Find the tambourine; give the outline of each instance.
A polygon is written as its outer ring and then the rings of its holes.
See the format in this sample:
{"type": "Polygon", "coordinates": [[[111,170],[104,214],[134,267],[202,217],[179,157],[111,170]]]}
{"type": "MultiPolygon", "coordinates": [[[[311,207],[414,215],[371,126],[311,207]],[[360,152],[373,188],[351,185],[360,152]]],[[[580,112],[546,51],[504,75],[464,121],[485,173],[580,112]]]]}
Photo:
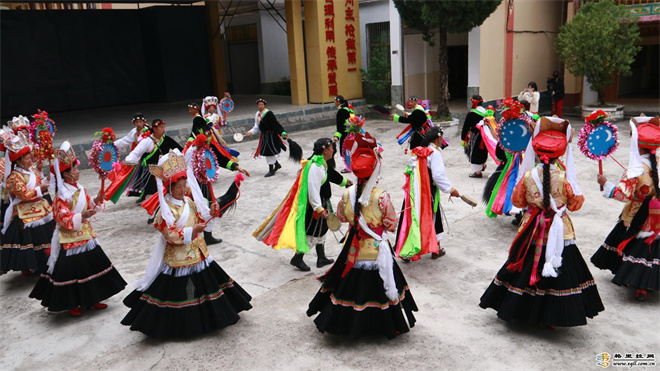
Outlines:
{"type": "Polygon", "coordinates": [[[498,133],[499,145],[506,151],[513,154],[519,154],[525,151],[532,137],[530,121],[532,119],[527,119],[525,114],[521,116],[521,117],[505,121],[502,120],[498,125],[497,131],[498,133]]]}
{"type": "Polygon", "coordinates": [[[244,137],[244,135],[240,133],[235,133],[233,136],[233,137],[236,142],[240,142],[243,141],[244,137]]]}
{"type": "Polygon", "coordinates": [[[215,179],[217,171],[218,165],[215,158],[209,149],[205,149],[203,154],[204,166],[208,179],[215,179]]]}
{"type": "Polygon", "coordinates": [[[327,224],[329,229],[330,230],[334,232],[339,231],[341,226],[341,223],[338,217],[334,214],[330,213],[326,219],[327,224]]]}
{"type": "Polygon", "coordinates": [[[114,163],[118,161],[118,157],[117,147],[113,144],[104,144],[99,152],[98,157],[99,167],[105,171],[108,172],[112,171],[114,163]]]}
{"type": "Polygon", "coordinates": [[[225,97],[220,100],[220,109],[227,113],[231,112],[234,108],[234,103],[232,99],[230,98],[225,97]]]}
{"type": "Polygon", "coordinates": [[[594,126],[588,123],[583,126],[579,133],[578,146],[583,154],[593,160],[603,160],[617,149],[618,145],[618,130],[616,126],[609,122],[606,121],[594,126]]]}

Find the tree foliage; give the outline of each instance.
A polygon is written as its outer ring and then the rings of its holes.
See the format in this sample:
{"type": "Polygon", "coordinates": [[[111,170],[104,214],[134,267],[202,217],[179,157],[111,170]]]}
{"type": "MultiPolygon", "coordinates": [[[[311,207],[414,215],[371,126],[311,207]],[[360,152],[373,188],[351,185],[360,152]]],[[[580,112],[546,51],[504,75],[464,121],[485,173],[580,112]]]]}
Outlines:
{"type": "Polygon", "coordinates": [[[407,27],[419,30],[423,32],[425,36],[425,41],[430,42],[433,46],[432,37],[436,30],[454,33],[468,32],[475,27],[479,27],[494,10],[498,7],[502,0],[464,1],[466,0],[394,0],[395,5],[401,17],[402,21],[407,27]]]}
{"type": "Polygon", "coordinates": [[[617,5],[611,0],[603,0],[596,2],[588,2],[582,6],[573,19],[562,27],[555,42],[555,50],[572,75],[586,77],[592,90],[598,92],[599,104],[605,104],[604,97],[604,89],[612,85],[615,71],[623,75],[630,74],[630,66],[641,48],[634,44],[641,39],[636,19],[630,17],[630,13],[625,5],[617,5]]]}
{"type": "Polygon", "coordinates": [[[480,26],[493,11],[498,7],[502,0],[485,0],[477,1],[455,0],[393,0],[402,21],[407,27],[421,31],[425,40],[432,46],[434,45],[434,35],[436,31],[439,35],[440,91],[439,90],[438,115],[449,115],[448,102],[447,77],[449,73],[447,63],[447,33],[456,33],[467,32],[476,27],[480,26]]]}

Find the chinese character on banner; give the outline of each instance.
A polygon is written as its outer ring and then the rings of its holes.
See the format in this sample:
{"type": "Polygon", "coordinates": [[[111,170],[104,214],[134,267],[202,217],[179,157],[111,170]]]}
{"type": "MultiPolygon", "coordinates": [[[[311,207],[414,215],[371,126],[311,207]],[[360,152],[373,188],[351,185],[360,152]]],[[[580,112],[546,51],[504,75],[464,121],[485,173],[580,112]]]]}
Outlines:
{"type": "Polygon", "coordinates": [[[354,51],[351,51],[347,52],[348,59],[348,63],[351,64],[356,64],[356,52],[354,51]]]}
{"type": "Polygon", "coordinates": [[[328,46],[326,52],[328,58],[336,58],[336,48],[333,46],[328,46]]]}
{"type": "Polygon", "coordinates": [[[325,29],[328,30],[334,30],[334,17],[329,17],[331,18],[325,18],[325,29]]]}
{"type": "Polygon", "coordinates": [[[328,83],[331,84],[337,84],[336,77],[337,76],[335,72],[332,72],[328,73],[328,83]]]}
{"type": "Polygon", "coordinates": [[[331,42],[335,42],[335,39],[334,30],[327,30],[326,33],[326,41],[331,42]]]}
{"type": "Polygon", "coordinates": [[[338,90],[336,85],[330,85],[329,88],[329,96],[337,96],[338,94],[338,90]]]}
{"type": "Polygon", "coordinates": [[[336,59],[328,59],[327,64],[327,70],[330,71],[334,71],[338,69],[337,62],[336,64],[336,59]]]}
{"type": "Polygon", "coordinates": [[[345,20],[350,20],[355,21],[353,14],[353,9],[351,8],[346,8],[345,15],[345,20]]]}
{"type": "Polygon", "coordinates": [[[355,29],[354,25],[350,24],[347,24],[345,27],[345,33],[347,37],[355,38],[355,29]]]}
{"type": "Polygon", "coordinates": [[[347,39],[346,40],[346,47],[347,51],[352,50],[356,50],[355,38],[349,38],[347,39]]]}
{"type": "Polygon", "coordinates": [[[332,1],[333,0],[326,0],[326,4],[324,6],[324,15],[327,16],[334,16],[334,5],[332,1]]]}

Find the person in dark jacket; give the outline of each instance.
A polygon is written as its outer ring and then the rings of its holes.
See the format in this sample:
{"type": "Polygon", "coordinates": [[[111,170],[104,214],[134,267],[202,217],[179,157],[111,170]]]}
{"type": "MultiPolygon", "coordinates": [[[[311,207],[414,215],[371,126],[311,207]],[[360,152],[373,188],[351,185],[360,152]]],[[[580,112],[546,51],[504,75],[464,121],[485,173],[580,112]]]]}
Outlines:
{"type": "Polygon", "coordinates": [[[561,118],[563,117],[563,101],[565,92],[565,88],[563,80],[560,77],[559,71],[554,71],[552,79],[548,79],[548,91],[550,91],[552,96],[552,105],[551,114],[561,118]]]}
{"type": "Polygon", "coordinates": [[[428,127],[427,122],[428,120],[425,109],[418,103],[416,96],[410,96],[408,103],[408,107],[413,109],[410,114],[404,113],[402,117],[396,114],[392,115],[394,123],[395,122],[410,124],[413,132],[410,138],[410,148],[411,150],[421,145],[424,138],[424,133],[428,127]]]}
{"type": "MultiPolygon", "coordinates": [[[[349,119],[354,112],[347,100],[343,96],[339,95],[335,97],[334,103],[338,110],[336,116],[336,131],[333,138],[334,142],[338,142],[337,149],[339,152],[341,158],[344,158],[345,152],[343,146],[344,141],[346,137],[347,120],[349,119]]],[[[342,173],[349,173],[350,169],[347,168],[345,163],[342,173]]]]}
{"type": "Polygon", "coordinates": [[[470,178],[482,178],[482,172],[486,167],[486,163],[488,156],[488,152],[481,136],[480,130],[476,126],[480,121],[484,119],[486,112],[485,108],[481,106],[483,100],[481,96],[476,95],[471,98],[472,109],[467,115],[465,119],[461,135],[461,145],[465,147],[465,152],[469,159],[471,164],[471,169],[470,178]]]}

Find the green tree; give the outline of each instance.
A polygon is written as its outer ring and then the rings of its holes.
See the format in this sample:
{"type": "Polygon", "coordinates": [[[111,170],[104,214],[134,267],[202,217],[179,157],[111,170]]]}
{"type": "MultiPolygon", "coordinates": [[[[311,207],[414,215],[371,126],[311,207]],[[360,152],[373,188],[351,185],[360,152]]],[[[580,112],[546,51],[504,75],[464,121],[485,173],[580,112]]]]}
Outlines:
{"type": "Polygon", "coordinates": [[[433,36],[436,31],[439,35],[439,76],[440,88],[438,100],[438,116],[449,116],[448,95],[448,57],[447,36],[448,32],[455,33],[467,32],[475,27],[480,26],[493,11],[498,7],[502,0],[487,0],[477,1],[455,0],[394,0],[395,5],[404,24],[408,27],[422,31],[426,41],[432,46],[434,45],[433,36]]]}
{"type": "Polygon", "coordinates": [[[572,75],[586,77],[592,90],[598,92],[598,101],[600,105],[605,105],[604,89],[612,85],[615,71],[623,75],[630,74],[630,65],[641,48],[634,44],[640,40],[640,34],[636,19],[630,17],[630,13],[625,5],[617,5],[611,0],[605,0],[596,2],[588,2],[581,7],[573,19],[562,27],[555,42],[555,50],[572,75]]]}

